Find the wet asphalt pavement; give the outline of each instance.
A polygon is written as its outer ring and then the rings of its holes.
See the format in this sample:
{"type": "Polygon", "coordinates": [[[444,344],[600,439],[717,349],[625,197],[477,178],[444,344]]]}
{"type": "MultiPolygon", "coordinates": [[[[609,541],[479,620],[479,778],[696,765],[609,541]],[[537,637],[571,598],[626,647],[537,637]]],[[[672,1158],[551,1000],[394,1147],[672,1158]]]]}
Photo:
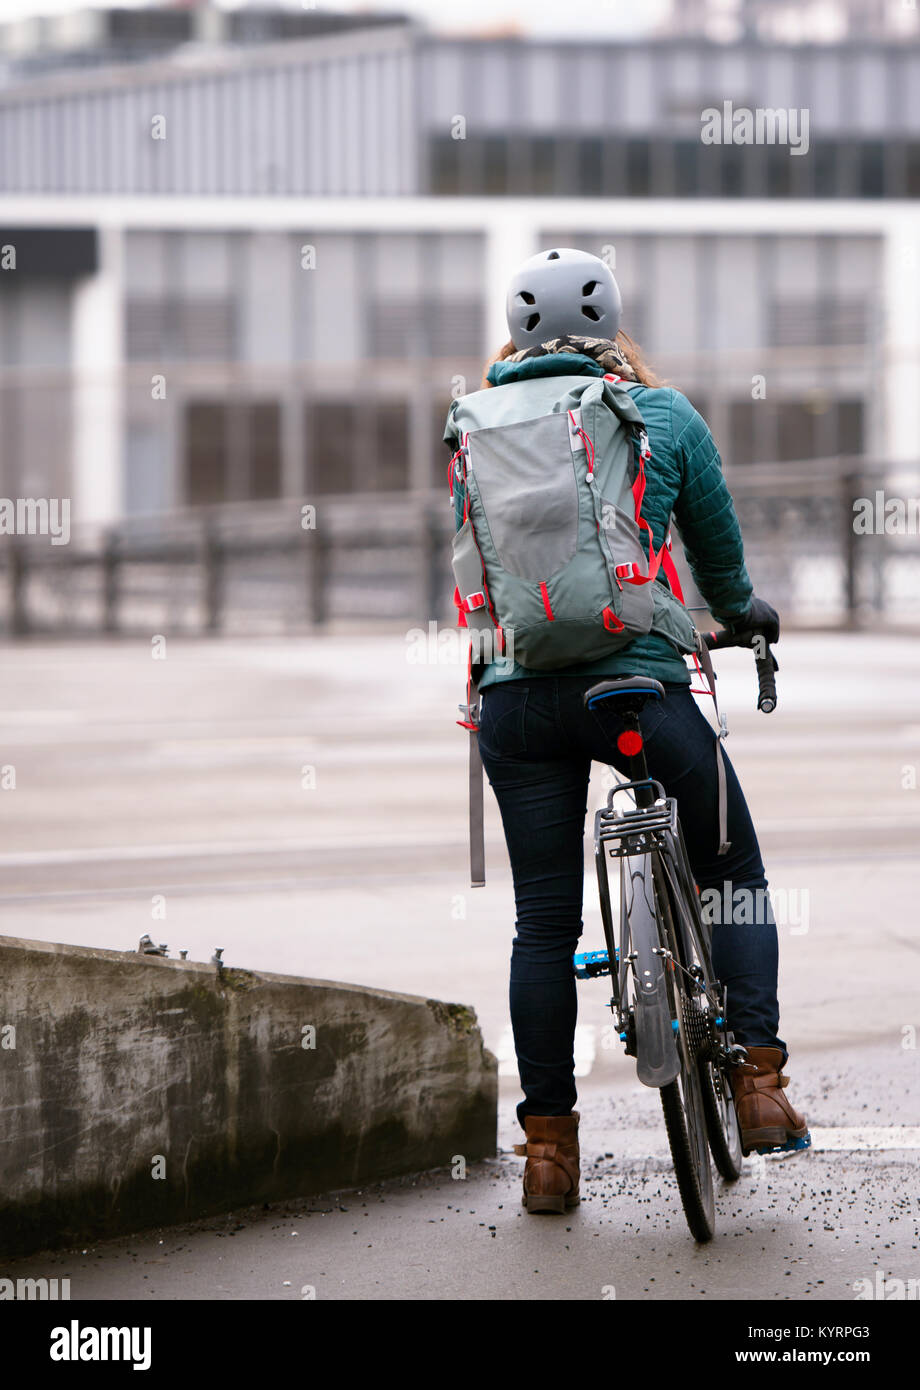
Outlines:
{"type": "MultiPolygon", "coordinates": [[[[582,1204],[565,1216],[533,1217],[522,1210],[514,1106],[519,1094],[507,1045],[507,964],[514,910],[499,820],[487,786],[487,887],[469,890],[465,838],[465,735],[453,724],[463,674],[457,665],[408,666],[402,633],[358,639],[171,644],[166,662],[153,662],[145,644],[26,645],[7,650],[3,719],[18,788],[2,802],[0,929],[4,934],[127,949],[149,928],[150,893],[166,893],[170,948],[204,960],[221,944],[228,964],[350,981],[464,1002],[476,1008],[487,1045],[502,1057],[498,1155],[455,1180],[447,1169],[352,1192],[247,1211],[91,1247],[2,1264],[5,1277],[69,1277],[72,1299],[150,1300],[429,1299],[692,1299],[859,1300],[904,1281],[906,1298],[920,1296],[920,1101],[917,891],[920,836],[920,757],[920,640],[795,635],[783,641],[779,710],[768,720],[754,714],[754,677],[745,653],[726,653],[718,668],[732,732],[728,744],[758,825],[772,888],[782,890],[780,995],[793,1102],[806,1112],[816,1141],[810,1153],[747,1160],[738,1184],[717,1186],[717,1238],[698,1248],[685,1229],[656,1094],[638,1085],[628,1060],[610,1046],[603,981],[580,985],[582,1204]],[[315,790],[304,792],[303,766],[316,768],[315,790]]],[[[602,946],[588,858],[583,948],[602,946]]],[[[595,768],[590,807],[604,794],[595,768]]]]}

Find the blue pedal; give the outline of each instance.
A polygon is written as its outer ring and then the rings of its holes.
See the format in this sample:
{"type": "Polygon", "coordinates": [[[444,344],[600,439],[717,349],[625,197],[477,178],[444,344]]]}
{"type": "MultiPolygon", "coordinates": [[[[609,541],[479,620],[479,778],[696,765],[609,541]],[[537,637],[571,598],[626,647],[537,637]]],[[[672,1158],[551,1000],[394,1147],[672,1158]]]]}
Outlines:
{"type": "Polygon", "coordinates": [[[811,1148],[811,1136],[809,1132],[804,1137],[790,1139],[786,1144],[780,1145],[752,1148],[749,1152],[760,1154],[774,1154],[799,1151],[811,1148]]]}
{"type": "Polygon", "coordinates": [[[574,972],[577,978],[584,979],[597,977],[610,974],[609,952],[605,951],[598,951],[578,953],[574,955],[573,960],[574,972]]]}

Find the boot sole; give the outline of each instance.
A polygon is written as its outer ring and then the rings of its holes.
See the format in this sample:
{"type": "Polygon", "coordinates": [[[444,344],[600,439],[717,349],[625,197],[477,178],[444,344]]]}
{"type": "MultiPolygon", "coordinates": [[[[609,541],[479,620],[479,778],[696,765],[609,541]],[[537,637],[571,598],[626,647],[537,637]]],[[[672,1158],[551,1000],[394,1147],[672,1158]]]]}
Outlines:
{"type": "Polygon", "coordinates": [[[548,1213],[562,1213],[580,1202],[580,1197],[576,1195],[572,1196],[541,1194],[542,1195],[524,1194],[522,1198],[522,1204],[528,1212],[533,1214],[548,1213]]]}
{"type": "Polygon", "coordinates": [[[743,1156],[749,1156],[752,1151],[756,1152],[762,1147],[767,1148],[782,1147],[791,1141],[805,1138],[809,1133],[807,1125],[790,1131],[781,1126],[773,1127],[766,1127],[741,1133],[742,1151],[743,1156]]]}

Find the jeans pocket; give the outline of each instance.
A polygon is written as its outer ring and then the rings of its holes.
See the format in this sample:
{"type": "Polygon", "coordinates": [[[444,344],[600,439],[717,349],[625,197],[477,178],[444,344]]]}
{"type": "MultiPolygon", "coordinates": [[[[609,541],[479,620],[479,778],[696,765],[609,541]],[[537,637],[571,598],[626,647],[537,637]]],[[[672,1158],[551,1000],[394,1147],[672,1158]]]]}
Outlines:
{"type": "Polygon", "coordinates": [[[481,695],[479,743],[482,750],[497,758],[522,756],[526,751],[525,716],[528,693],[528,688],[520,682],[508,681],[489,686],[481,695]]]}
{"type": "Polygon", "coordinates": [[[670,711],[666,708],[667,702],[667,696],[665,700],[653,699],[647,704],[640,717],[640,727],[644,741],[647,745],[660,729],[667,719],[670,711]]]}

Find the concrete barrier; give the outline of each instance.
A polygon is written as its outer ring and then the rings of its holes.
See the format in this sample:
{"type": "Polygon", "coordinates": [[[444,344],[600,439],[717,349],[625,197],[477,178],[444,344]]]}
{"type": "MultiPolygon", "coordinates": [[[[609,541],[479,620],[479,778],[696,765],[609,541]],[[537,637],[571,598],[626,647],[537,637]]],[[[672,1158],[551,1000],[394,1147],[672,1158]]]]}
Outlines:
{"type": "Polygon", "coordinates": [[[386,991],[119,952],[1,938],[0,951],[0,1250],[11,1255],[173,1223],[250,1204],[342,1188],[491,1155],[496,1150],[497,1068],[469,1008],[386,991]]]}

